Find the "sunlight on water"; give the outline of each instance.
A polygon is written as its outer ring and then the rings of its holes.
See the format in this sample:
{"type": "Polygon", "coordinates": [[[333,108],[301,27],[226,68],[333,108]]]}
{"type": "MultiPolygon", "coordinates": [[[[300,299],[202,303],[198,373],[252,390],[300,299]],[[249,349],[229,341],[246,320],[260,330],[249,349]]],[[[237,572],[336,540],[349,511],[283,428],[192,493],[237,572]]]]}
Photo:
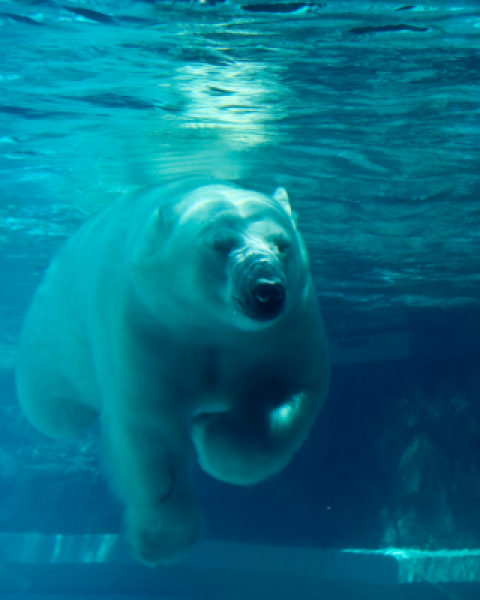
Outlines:
{"type": "MultiPolygon", "coordinates": [[[[478,34],[480,22],[473,5],[438,1],[418,6],[390,2],[280,3],[206,2],[146,3],[133,0],[74,3],[66,0],[61,4],[8,2],[0,16],[2,102],[0,108],[0,168],[3,180],[0,235],[6,247],[7,273],[28,267],[30,256],[45,256],[41,266],[28,273],[30,291],[52,251],[49,239],[69,235],[83,219],[134,187],[159,184],[186,175],[213,175],[268,192],[282,185],[288,190],[310,249],[314,276],[321,291],[325,313],[340,316],[343,310],[370,311],[394,306],[438,306],[477,302],[476,275],[479,271],[478,194],[480,188],[478,141],[478,34]]],[[[7,284],[11,294],[0,301],[13,338],[22,313],[11,307],[21,290],[13,280],[7,284]]]]}

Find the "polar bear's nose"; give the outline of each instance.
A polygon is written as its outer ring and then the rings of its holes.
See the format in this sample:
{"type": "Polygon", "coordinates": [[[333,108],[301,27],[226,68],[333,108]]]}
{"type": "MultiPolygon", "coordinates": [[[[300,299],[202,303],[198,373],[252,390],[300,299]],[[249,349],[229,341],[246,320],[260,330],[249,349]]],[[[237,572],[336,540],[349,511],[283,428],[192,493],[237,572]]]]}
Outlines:
{"type": "Polygon", "coordinates": [[[275,320],[283,311],[288,301],[288,282],[281,263],[274,256],[247,248],[235,253],[230,257],[231,265],[230,277],[231,285],[231,296],[234,303],[234,308],[241,311],[245,316],[258,322],[266,322],[275,320]]]}
{"type": "Polygon", "coordinates": [[[260,279],[255,285],[252,292],[255,307],[261,317],[269,319],[276,317],[282,311],[286,298],[286,291],[284,286],[280,280],[272,280],[260,279]]]}

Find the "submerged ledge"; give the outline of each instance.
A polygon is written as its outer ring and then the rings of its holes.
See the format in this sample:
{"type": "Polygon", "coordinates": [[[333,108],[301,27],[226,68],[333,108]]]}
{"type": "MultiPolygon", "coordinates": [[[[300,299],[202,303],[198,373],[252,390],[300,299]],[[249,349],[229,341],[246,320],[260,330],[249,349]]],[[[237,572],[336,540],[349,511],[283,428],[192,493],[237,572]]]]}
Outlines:
{"type": "Polygon", "coordinates": [[[0,593],[59,594],[168,594],[172,597],[205,598],[294,598],[301,591],[302,599],[380,598],[400,588],[402,599],[417,598],[420,591],[422,600],[429,600],[455,593],[461,598],[480,597],[480,550],[426,552],[393,548],[376,551],[358,550],[333,550],[303,547],[273,546],[226,542],[200,541],[182,561],[153,569],[136,563],[132,558],[124,537],[119,535],[70,535],[16,534],[2,533],[0,537],[0,593]]]}

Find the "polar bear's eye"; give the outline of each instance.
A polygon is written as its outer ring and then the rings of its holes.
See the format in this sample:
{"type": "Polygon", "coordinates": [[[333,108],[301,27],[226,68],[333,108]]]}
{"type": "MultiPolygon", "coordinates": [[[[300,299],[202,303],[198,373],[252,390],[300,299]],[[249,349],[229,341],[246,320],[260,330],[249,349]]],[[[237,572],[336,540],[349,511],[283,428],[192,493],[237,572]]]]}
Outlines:
{"type": "Polygon", "coordinates": [[[236,237],[230,236],[222,236],[215,237],[212,242],[213,249],[217,251],[226,254],[228,254],[234,250],[238,245],[238,241],[236,237]]]}
{"type": "Polygon", "coordinates": [[[277,248],[279,253],[283,254],[287,252],[291,245],[290,241],[288,239],[284,238],[279,238],[274,240],[274,244],[277,248]]]}

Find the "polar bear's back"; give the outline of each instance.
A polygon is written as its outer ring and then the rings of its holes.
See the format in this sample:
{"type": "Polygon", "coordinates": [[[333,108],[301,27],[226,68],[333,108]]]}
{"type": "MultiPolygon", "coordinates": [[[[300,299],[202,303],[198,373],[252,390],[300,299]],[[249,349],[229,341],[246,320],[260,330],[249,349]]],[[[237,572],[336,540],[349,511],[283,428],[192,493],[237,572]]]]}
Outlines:
{"type": "Polygon", "coordinates": [[[16,361],[17,392],[22,409],[32,424],[45,434],[57,438],[75,437],[93,422],[101,406],[100,393],[96,376],[92,351],[95,323],[100,321],[111,306],[111,295],[119,292],[117,272],[122,268],[123,246],[133,220],[132,213],[142,210],[142,203],[134,203],[130,197],[116,202],[84,224],[68,241],[51,263],[34,297],[23,326],[16,361]]]}
{"type": "Polygon", "coordinates": [[[37,290],[24,322],[17,354],[16,367],[17,392],[23,411],[34,426],[47,435],[57,438],[66,438],[78,435],[96,418],[99,398],[91,351],[91,341],[88,335],[90,327],[87,306],[93,306],[95,290],[93,285],[103,262],[101,253],[107,241],[94,235],[98,226],[95,218],[81,228],[67,243],[50,265],[41,284],[37,290]],[[85,398],[90,405],[86,405],[85,398]]]}
{"type": "Polygon", "coordinates": [[[99,354],[109,342],[107,324],[119,316],[113,314],[120,304],[117,299],[125,295],[130,281],[126,273],[130,267],[129,246],[139,237],[158,208],[167,203],[171,206],[190,191],[211,181],[203,179],[192,179],[124,196],[90,219],[72,236],[52,262],[34,298],[24,323],[17,355],[16,375],[19,400],[26,415],[33,425],[47,435],[58,438],[66,438],[78,435],[95,419],[102,406],[101,393],[97,367],[102,358],[99,354]]]}

